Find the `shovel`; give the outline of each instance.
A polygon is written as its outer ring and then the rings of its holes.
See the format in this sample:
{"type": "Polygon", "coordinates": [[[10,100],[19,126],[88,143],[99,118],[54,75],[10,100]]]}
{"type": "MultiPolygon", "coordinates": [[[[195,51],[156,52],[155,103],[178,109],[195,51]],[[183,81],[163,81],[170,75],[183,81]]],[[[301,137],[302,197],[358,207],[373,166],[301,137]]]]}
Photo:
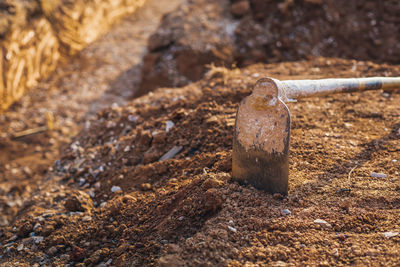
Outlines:
{"type": "Polygon", "coordinates": [[[295,99],[339,93],[346,93],[380,89],[389,90],[400,89],[400,78],[378,77],[371,78],[328,79],[314,80],[293,80],[281,81],[271,78],[262,78],[256,82],[252,94],[244,99],[239,106],[236,117],[234,138],[233,142],[232,173],[233,179],[243,183],[250,184],[257,188],[262,189],[270,193],[279,193],[285,196],[288,192],[288,186],[289,166],[288,162],[290,131],[290,112],[284,101],[295,99]]]}

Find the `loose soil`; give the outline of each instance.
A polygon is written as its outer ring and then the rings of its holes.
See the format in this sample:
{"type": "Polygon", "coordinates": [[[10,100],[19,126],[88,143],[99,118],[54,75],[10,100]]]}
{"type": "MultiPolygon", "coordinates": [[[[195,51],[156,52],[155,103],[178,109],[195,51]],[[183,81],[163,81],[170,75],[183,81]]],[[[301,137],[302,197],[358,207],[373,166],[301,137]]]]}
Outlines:
{"type": "Polygon", "coordinates": [[[311,61],[251,66],[242,70],[212,69],[204,79],[180,89],[161,89],[135,100],[124,107],[115,106],[101,111],[89,129],[83,131],[64,152],[40,186],[25,203],[12,225],[3,228],[1,241],[4,245],[4,261],[61,265],[66,264],[86,265],[109,264],[117,266],[144,265],[176,266],[183,265],[222,265],[267,264],[275,266],[298,265],[380,265],[395,265],[399,263],[399,236],[388,238],[383,233],[399,231],[399,188],[400,115],[398,107],[400,93],[371,92],[315,98],[288,104],[293,118],[290,163],[290,187],[289,196],[271,195],[231,180],[232,134],[237,103],[250,92],[252,86],[259,77],[271,76],[283,79],[288,78],[351,77],[383,75],[400,76],[400,68],[396,66],[336,59],[317,58],[311,61]],[[164,160],[159,159],[174,147],[182,147],[175,157],[164,160]],[[384,173],[384,178],[371,177],[371,172],[384,173]],[[288,209],[291,215],[282,214],[283,209],[288,209]],[[327,221],[318,223],[317,219],[327,221]]]}
{"type": "Polygon", "coordinates": [[[150,34],[157,26],[163,14],[174,9],[181,1],[177,0],[164,5],[150,1],[139,13],[124,20],[110,32],[89,46],[66,64],[59,68],[55,72],[49,79],[42,82],[34,90],[23,97],[8,110],[0,115],[0,225],[6,225],[12,218],[23,203],[24,199],[31,194],[37,183],[41,182],[46,171],[63,153],[63,145],[70,143],[72,138],[83,128],[90,125],[89,119],[94,117],[97,111],[114,103],[123,104],[127,99],[131,98],[132,92],[126,89],[139,82],[141,69],[142,58],[146,50],[147,40],[150,34]],[[54,130],[18,139],[13,139],[13,134],[25,130],[40,127],[46,125],[46,113],[52,113],[54,117],[54,130]]]}
{"type": "MultiPolygon", "coordinates": [[[[375,91],[311,98],[288,104],[292,118],[289,196],[271,195],[231,180],[232,140],[237,104],[248,95],[257,79],[267,76],[282,79],[382,76],[400,76],[400,66],[376,61],[393,61],[371,57],[375,62],[334,58],[312,57],[301,61],[251,65],[246,67],[228,69],[213,66],[203,78],[182,88],[162,88],[131,101],[126,100],[133,92],[125,89],[139,86],[140,60],[145,50],[146,38],[155,27],[152,15],[163,13],[153,1],[145,20],[134,27],[136,19],[126,21],[80,55],[43,85],[43,94],[29,94],[0,118],[3,133],[0,138],[0,173],[1,189],[0,264],[23,266],[219,266],[261,265],[282,266],[318,265],[395,266],[399,264],[400,232],[398,221],[400,214],[400,93],[375,91]],[[45,113],[50,110],[56,115],[56,130],[21,140],[12,140],[11,133],[44,124],[45,113]]],[[[219,9],[203,0],[189,1],[167,16],[165,20],[197,3],[209,8],[208,17],[203,20],[205,27],[223,28],[237,17],[244,19],[252,14],[255,2],[251,1],[247,14],[238,14],[233,7],[235,3],[221,1],[228,9],[219,9]],[[229,17],[225,24],[216,23],[223,12],[229,17]]],[[[326,6],[318,1],[304,1],[305,5],[326,6]]],[[[198,38],[200,48],[211,34],[198,38]]],[[[156,48],[161,57],[170,53],[160,48],[156,48]]],[[[295,10],[291,1],[281,1],[295,10]]],[[[176,42],[172,41],[165,49],[172,49],[176,42]]],[[[191,60],[187,66],[197,66],[191,60]]],[[[194,12],[192,19],[198,22],[194,12]]]]}

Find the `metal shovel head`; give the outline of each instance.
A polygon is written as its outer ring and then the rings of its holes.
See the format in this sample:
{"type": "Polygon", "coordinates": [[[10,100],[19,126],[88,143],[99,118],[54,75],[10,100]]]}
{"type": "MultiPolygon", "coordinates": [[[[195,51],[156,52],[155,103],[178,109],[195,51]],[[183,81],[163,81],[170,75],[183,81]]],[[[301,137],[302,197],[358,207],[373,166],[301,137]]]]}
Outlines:
{"type": "Polygon", "coordinates": [[[288,161],[290,130],[290,115],[289,110],[285,104],[280,98],[280,92],[275,80],[268,78],[258,80],[251,95],[244,99],[240,104],[237,112],[233,144],[232,169],[232,178],[242,183],[250,184],[257,188],[272,193],[280,193],[284,195],[288,194],[288,161]]]}

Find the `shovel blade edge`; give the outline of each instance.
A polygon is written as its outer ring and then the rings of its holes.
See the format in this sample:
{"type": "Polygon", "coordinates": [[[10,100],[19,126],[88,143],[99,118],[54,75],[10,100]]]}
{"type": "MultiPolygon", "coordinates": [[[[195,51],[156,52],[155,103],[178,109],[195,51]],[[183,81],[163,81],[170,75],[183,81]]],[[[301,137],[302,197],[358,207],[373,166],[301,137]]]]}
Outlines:
{"type": "Polygon", "coordinates": [[[247,150],[235,139],[233,144],[232,171],[232,178],[242,184],[249,184],[255,187],[255,188],[263,190],[272,194],[279,193],[283,195],[287,195],[288,191],[289,164],[288,161],[288,153],[270,153],[263,151],[251,150],[247,150]]]}

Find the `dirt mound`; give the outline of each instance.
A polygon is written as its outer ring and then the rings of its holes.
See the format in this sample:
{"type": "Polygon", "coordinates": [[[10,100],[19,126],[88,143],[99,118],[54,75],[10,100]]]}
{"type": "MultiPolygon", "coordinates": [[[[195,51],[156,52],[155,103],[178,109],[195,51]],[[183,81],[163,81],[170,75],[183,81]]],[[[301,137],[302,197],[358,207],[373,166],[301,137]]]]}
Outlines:
{"type": "MultiPolygon", "coordinates": [[[[303,59],[309,56],[320,56],[350,58],[360,60],[372,60],[380,62],[400,63],[400,37],[394,33],[399,31],[397,26],[400,9],[400,3],[396,1],[389,1],[379,2],[371,0],[367,1],[346,1],[300,0],[302,1],[287,0],[283,1],[279,0],[268,1],[258,0],[249,0],[250,9],[248,13],[244,13],[235,32],[238,48],[241,54],[238,58],[239,65],[244,65],[256,62],[275,62],[285,60],[294,60],[303,59]]],[[[232,6],[232,12],[234,6],[248,1],[246,0],[238,0],[232,6]]]]}
{"type": "Polygon", "coordinates": [[[275,62],[305,59],[313,56],[337,57],[361,60],[372,60],[377,62],[400,63],[400,45],[398,23],[398,16],[400,5],[399,1],[357,1],[281,0],[236,0],[230,1],[193,1],[168,15],[149,43],[149,53],[145,60],[141,89],[138,95],[161,86],[179,86],[199,79],[206,70],[205,64],[215,63],[229,67],[234,63],[239,66],[245,66],[259,62],[275,62]]]}
{"type": "Polygon", "coordinates": [[[289,104],[293,116],[290,168],[290,189],[288,197],[272,196],[251,187],[240,185],[230,180],[232,139],[236,108],[239,101],[248,94],[256,80],[264,75],[279,78],[306,78],[386,75],[400,76],[400,67],[363,62],[321,58],[310,61],[251,66],[243,70],[215,68],[202,80],[183,88],[159,90],[137,99],[125,107],[114,106],[99,113],[96,121],[67,148],[61,160],[56,162],[46,179],[20,211],[15,221],[9,226],[1,229],[0,242],[3,248],[1,261],[19,263],[95,265],[101,263],[119,266],[130,265],[200,265],[260,263],[280,266],[302,264],[350,264],[371,265],[383,263],[392,265],[398,262],[399,232],[397,221],[399,214],[399,165],[398,152],[400,148],[399,130],[400,126],[398,105],[400,98],[399,93],[368,92],[308,99],[289,104]],[[381,177],[371,176],[371,172],[384,173],[381,177]]]}
{"type": "Polygon", "coordinates": [[[164,17],[162,22],[157,30],[150,38],[148,44],[149,53],[145,56],[142,71],[142,81],[139,89],[136,93],[137,97],[161,86],[182,86],[187,84],[191,81],[197,81],[202,77],[206,70],[206,65],[209,64],[231,66],[234,58],[233,54],[234,50],[233,33],[234,28],[232,17],[229,12],[229,1],[195,0],[184,4],[164,17]]]}

